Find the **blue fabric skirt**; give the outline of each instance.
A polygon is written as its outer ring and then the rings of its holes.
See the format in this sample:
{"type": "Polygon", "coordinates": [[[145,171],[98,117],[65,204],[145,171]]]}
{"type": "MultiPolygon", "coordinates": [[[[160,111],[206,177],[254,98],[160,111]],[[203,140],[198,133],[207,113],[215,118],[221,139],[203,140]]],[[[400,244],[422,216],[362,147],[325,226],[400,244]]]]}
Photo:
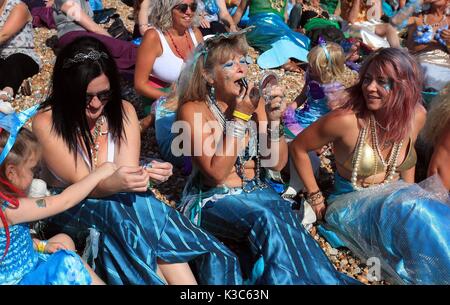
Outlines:
{"type": "Polygon", "coordinates": [[[326,213],[326,228],[332,230],[347,248],[364,260],[373,257],[380,259],[383,274],[389,281],[399,284],[450,284],[450,201],[448,192],[437,177],[432,177],[419,184],[408,184],[402,181],[393,182],[386,185],[373,187],[360,191],[354,191],[351,183],[340,176],[336,175],[334,192],[329,199],[330,204],[326,213]]]}
{"type": "MultiPolygon", "coordinates": [[[[95,263],[95,270],[98,275],[109,284],[164,284],[156,272],[157,264],[157,258],[169,263],[192,262],[193,272],[200,284],[242,284],[242,278],[237,257],[220,242],[203,230],[195,226],[186,218],[177,211],[158,200],[149,193],[119,193],[112,196],[99,199],[93,198],[87,198],[75,207],[63,213],[52,218],[51,221],[62,226],[61,230],[69,234],[82,230],[93,228],[100,232],[100,236],[95,263]]],[[[63,190],[52,190],[59,192],[63,190]]]]}
{"type": "MultiPolygon", "coordinates": [[[[289,40],[305,50],[309,50],[310,44],[309,38],[289,28],[279,15],[272,13],[260,13],[250,16],[247,26],[256,26],[253,30],[246,34],[248,42],[252,47],[256,48],[262,52],[269,50],[272,46],[272,44],[282,39],[289,40]]],[[[285,50],[288,57],[296,57],[294,53],[292,56],[289,55],[289,50],[285,50]]]]}
{"type": "Polygon", "coordinates": [[[60,250],[52,254],[38,254],[38,261],[34,269],[25,275],[18,284],[21,285],[89,285],[92,283],[92,279],[79,256],[72,251],[64,250],[60,250]]]}
{"type": "MultiPolygon", "coordinates": [[[[202,193],[201,226],[220,239],[228,241],[238,246],[238,253],[243,271],[248,279],[247,284],[345,284],[358,282],[337,271],[328,259],[323,251],[302,225],[299,217],[291,207],[292,203],[285,200],[270,187],[257,189],[249,193],[243,192],[241,188],[225,188],[221,187],[211,189],[206,192],[202,193]]],[[[187,207],[186,214],[188,215],[195,209],[187,207]]],[[[186,196],[186,203],[192,202],[186,196]]]]}

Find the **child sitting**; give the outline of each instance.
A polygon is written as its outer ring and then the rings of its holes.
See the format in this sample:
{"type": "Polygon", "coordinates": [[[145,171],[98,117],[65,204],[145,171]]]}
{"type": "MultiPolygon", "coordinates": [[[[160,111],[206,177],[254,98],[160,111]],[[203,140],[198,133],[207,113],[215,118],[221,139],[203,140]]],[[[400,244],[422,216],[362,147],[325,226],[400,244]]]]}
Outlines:
{"type": "Polygon", "coordinates": [[[329,102],[334,100],[340,91],[354,84],[357,79],[357,74],[346,67],[345,63],[346,59],[342,47],[335,43],[331,42],[321,42],[309,52],[308,57],[309,66],[305,76],[305,84],[301,93],[290,106],[286,110],[283,116],[283,120],[285,127],[285,135],[288,141],[294,139],[303,129],[307,127],[319,118],[330,111],[329,102]]]}
{"type": "Polygon", "coordinates": [[[114,173],[115,165],[111,163],[106,163],[84,179],[69,187],[59,195],[37,198],[29,198],[25,196],[33,179],[33,171],[41,157],[40,147],[36,138],[29,130],[21,128],[28,118],[38,109],[34,107],[20,114],[12,113],[8,114],[0,113],[0,216],[1,220],[0,231],[0,258],[0,284],[40,285],[45,284],[103,284],[102,280],[89,268],[73,250],[73,243],[60,234],[46,242],[36,240],[37,251],[33,248],[33,244],[28,223],[49,217],[64,211],[76,205],[88,195],[100,181],[114,173]]]}

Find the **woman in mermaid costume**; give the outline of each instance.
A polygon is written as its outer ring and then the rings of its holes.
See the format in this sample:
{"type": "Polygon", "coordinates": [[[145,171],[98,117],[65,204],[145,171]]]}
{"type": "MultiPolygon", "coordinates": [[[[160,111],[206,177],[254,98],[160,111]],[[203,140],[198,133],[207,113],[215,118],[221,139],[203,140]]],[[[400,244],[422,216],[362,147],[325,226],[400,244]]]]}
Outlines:
{"type": "MultiPolygon", "coordinates": [[[[67,245],[50,248],[50,243],[40,240],[35,247],[30,232],[30,222],[52,216],[76,205],[91,192],[98,183],[112,174],[115,168],[114,164],[106,163],[91,174],[59,195],[55,196],[47,196],[40,194],[38,198],[30,198],[29,191],[33,181],[33,170],[40,160],[41,150],[36,137],[28,130],[22,127],[37,110],[37,105],[17,115],[9,104],[10,113],[0,112],[0,169],[2,178],[0,178],[0,266],[0,284],[39,285],[73,285],[104,284],[102,280],[88,267],[74,251],[68,249],[67,245]]],[[[2,110],[7,103],[0,102],[2,110]]],[[[49,240],[56,240],[55,236],[49,240]]]]}
{"type": "Polygon", "coordinates": [[[414,144],[418,134],[425,122],[425,111],[421,103],[421,70],[410,55],[398,49],[386,48],[368,58],[361,70],[359,83],[349,89],[349,98],[337,109],[332,111],[307,128],[292,142],[290,151],[297,170],[305,185],[307,200],[320,219],[324,216],[325,222],[320,231],[334,247],[345,246],[362,259],[372,263],[381,269],[380,274],[373,274],[379,280],[384,279],[397,284],[450,284],[450,204],[449,195],[438,176],[431,177],[419,184],[414,183],[416,156],[414,144]],[[328,198],[327,205],[312,172],[308,152],[321,147],[332,141],[337,170],[335,177],[334,189],[328,198]]]}
{"type": "Polygon", "coordinates": [[[242,0],[236,12],[233,16],[235,23],[238,24],[248,5],[250,9],[248,27],[254,26],[254,30],[247,33],[247,37],[248,43],[262,53],[259,57],[257,62],[260,67],[265,69],[270,68],[274,68],[285,65],[285,68],[294,71],[300,71],[300,68],[290,61],[290,57],[305,62],[307,61],[307,56],[310,45],[309,38],[289,28],[287,24],[286,4],[287,0],[242,0]]]}
{"type": "Polygon", "coordinates": [[[226,247],[205,231],[192,225],[190,221],[173,208],[156,198],[150,189],[152,183],[167,180],[172,170],[171,164],[154,161],[139,167],[140,143],[139,123],[133,106],[121,98],[119,81],[115,64],[104,45],[94,38],[85,37],[78,39],[61,50],[56,60],[51,94],[33,120],[33,131],[44,149],[45,170],[43,174],[53,193],[61,193],[67,185],[78,181],[105,162],[114,162],[118,168],[112,175],[100,183],[90,195],[77,206],[51,219],[52,223],[70,235],[90,230],[93,241],[88,246],[95,269],[108,284],[162,284],[169,283],[240,284],[242,279],[237,259],[226,247]],[[188,261],[197,268],[191,271],[188,261]],[[80,86],[66,86],[75,83],[80,86]]]}
{"type": "Polygon", "coordinates": [[[241,264],[247,284],[333,284],[356,283],[351,279],[336,271],[318,245],[301,224],[301,220],[292,208],[292,202],[285,200],[265,183],[263,176],[264,167],[276,170],[284,166],[287,159],[287,146],[280,125],[281,112],[286,108],[282,88],[276,86],[262,90],[265,100],[261,98],[253,85],[246,82],[247,67],[246,56],[248,47],[242,32],[225,34],[207,40],[196,51],[192,65],[187,67],[182,74],[178,87],[180,104],[178,119],[186,125],[186,132],[179,135],[184,141],[183,148],[191,147],[186,153],[193,154],[194,169],[184,191],[181,207],[182,212],[195,223],[224,241],[237,245],[241,264]]]}

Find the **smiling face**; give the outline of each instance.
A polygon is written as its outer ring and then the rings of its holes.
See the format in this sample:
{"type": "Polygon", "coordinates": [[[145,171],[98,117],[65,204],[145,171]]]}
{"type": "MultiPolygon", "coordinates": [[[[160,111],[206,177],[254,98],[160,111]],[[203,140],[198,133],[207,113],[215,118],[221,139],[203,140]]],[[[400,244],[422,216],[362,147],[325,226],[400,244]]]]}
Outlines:
{"type": "Polygon", "coordinates": [[[86,91],[87,98],[86,101],[86,114],[88,121],[96,121],[100,116],[103,112],[104,108],[108,101],[108,94],[107,94],[110,89],[110,84],[108,79],[105,74],[101,74],[101,75],[93,79],[89,84],[86,91]]]}
{"type": "Polygon", "coordinates": [[[376,111],[382,109],[385,105],[390,95],[392,87],[392,80],[385,75],[381,70],[376,68],[372,63],[368,68],[362,80],[362,90],[363,96],[365,100],[367,108],[372,111],[376,111]]]}
{"type": "Polygon", "coordinates": [[[182,0],[182,2],[175,6],[172,10],[172,16],[173,26],[175,27],[180,26],[186,28],[186,29],[191,27],[197,6],[197,4],[195,0],[182,0]]]}
{"type": "Polygon", "coordinates": [[[238,97],[241,93],[241,85],[239,81],[240,80],[247,75],[248,69],[248,65],[247,60],[245,55],[238,53],[232,53],[229,59],[223,63],[219,63],[214,66],[213,71],[213,84],[216,90],[216,94],[219,99],[222,97],[224,100],[227,96],[231,96],[238,97]]]}

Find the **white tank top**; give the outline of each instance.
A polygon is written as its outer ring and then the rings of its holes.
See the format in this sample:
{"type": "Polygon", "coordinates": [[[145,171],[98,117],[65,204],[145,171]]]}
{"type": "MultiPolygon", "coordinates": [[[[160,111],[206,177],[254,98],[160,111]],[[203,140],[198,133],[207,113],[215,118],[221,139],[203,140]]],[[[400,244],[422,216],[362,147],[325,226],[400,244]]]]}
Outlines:
{"type": "MultiPolygon", "coordinates": [[[[168,83],[173,83],[177,81],[182,69],[184,66],[184,60],[174,54],[163,34],[159,29],[155,29],[159,35],[161,43],[162,48],[162,52],[161,56],[157,57],[153,65],[152,76],[153,76],[162,81],[168,83]]],[[[193,30],[189,27],[189,33],[192,40],[194,44],[194,48],[198,44],[193,30]]]]}
{"type": "MultiPolygon", "coordinates": [[[[112,133],[108,132],[107,154],[107,162],[114,162],[115,148],[115,143],[113,140],[112,133]]],[[[87,155],[86,154],[81,148],[78,144],[77,147],[78,152],[86,163],[88,167],[92,170],[92,166],[87,155]]],[[[61,183],[66,187],[70,185],[64,180],[54,173],[51,169],[47,167],[48,172],[57,180],[61,183]]]]}

